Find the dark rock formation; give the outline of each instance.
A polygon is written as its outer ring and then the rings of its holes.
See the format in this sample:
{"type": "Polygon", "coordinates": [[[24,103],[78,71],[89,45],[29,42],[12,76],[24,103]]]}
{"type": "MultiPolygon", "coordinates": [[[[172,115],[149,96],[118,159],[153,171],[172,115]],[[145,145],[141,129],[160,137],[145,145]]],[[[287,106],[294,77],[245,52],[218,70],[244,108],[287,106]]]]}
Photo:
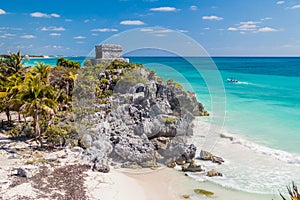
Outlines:
{"type": "Polygon", "coordinates": [[[206,175],[210,177],[217,176],[223,176],[223,174],[214,169],[213,169],[209,171],[208,171],[206,175]]]}
{"type": "Polygon", "coordinates": [[[22,167],[19,167],[17,170],[17,175],[21,177],[30,178],[32,177],[32,173],[28,170],[22,167]]]}
{"type": "Polygon", "coordinates": [[[203,168],[202,170],[201,165],[197,165],[195,162],[191,162],[191,163],[187,165],[187,164],[182,166],[182,171],[187,172],[199,172],[203,171],[203,168]]]}
{"type": "Polygon", "coordinates": [[[222,164],[224,162],[223,158],[219,157],[214,155],[209,152],[202,150],[201,149],[200,155],[200,159],[207,161],[211,161],[215,163],[222,164]]]}

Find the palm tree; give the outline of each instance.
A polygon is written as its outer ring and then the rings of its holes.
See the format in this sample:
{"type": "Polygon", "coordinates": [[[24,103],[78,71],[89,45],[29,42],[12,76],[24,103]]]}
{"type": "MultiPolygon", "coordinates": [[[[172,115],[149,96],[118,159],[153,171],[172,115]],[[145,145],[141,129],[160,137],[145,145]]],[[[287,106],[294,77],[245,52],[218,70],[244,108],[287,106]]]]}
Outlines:
{"type": "Polygon", "coordinates": [[[7,56],[4,60],[4,62],[7,66],[7,73],[9,74],[13,74],[17,73],[22,70],[23,66],[21,65],[23,64],[22,61],[22,57],[19,49],[18,52],[16,54],[11,52],[9,52],[9,56],[7,56]]]}
{"type": "MultiPolygon", "coordinates": [[[[287,186],[288,194],[289,192],[290,198],[292,200],[300,200],[300,193],[298,191],[297,187],[294,182],[292,182],[292,186],[290,187],[291,186],[287,186]]],[[[280,196],[281,196],[283,200],[287,200],[281,193],[280,196]]]]}
{"type": "Polygon", "coordinates": [[[25,77],[25,70],[27,69],[22,66],[22,57],[20,51],[20,50],[15,54],[9,51],[9,55],[4,57],[5,58],[1,58],[0,63],[0,78],[1,82],[0,91],[1,92],[0,99],[1,104],[0,111],[4,111],[6,113],[8,122],[10,123],[11,122],[10,111],[18,111],[19,107],[14,98],[20,88],[20,86],[25,77]]]}
{"type": "Polygon", "coordinates": [[[49,118],[49,116],[54,116],[55,113],[58,107],[58,103],[56,101],[54,88],[48,84],[48,77],[44,76],[49,73],[49,67],[45,67],[44,64],[40,64],[32,70],[32,71],[27,73],[23,84],[17,96],[17,97],[22,104],[21,108],[21,112],[27,116],[32,116],[33,118],[34,134],[35,140],[40,142],[42,146],[42,134],[39,123],[40,121],[40,117],[43,117],[44,120],[49,118]],[[32,73],[36,71],[38,73],[32,73]]]}
{"type": "Polygon", "coordinates": [[[44,82],[44,84],[48,84],[49,83],[49,79],[50,69],[51,68],[50,65],[45,65],[44,62],[38,63],[37,61],[36,63],[34,63],[38,65],[32,68],[32,72],[38,74],[40,76],[40,80],[44,82]]]}

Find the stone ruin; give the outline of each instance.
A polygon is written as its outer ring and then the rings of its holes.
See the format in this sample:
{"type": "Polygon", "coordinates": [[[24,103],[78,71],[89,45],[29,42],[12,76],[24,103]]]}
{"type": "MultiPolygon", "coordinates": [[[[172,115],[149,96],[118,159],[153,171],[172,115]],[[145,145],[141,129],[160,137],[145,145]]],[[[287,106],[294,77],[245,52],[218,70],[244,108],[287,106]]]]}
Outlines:
{"type": "Polygon", "coordinates": [[[98,64],[102,62],[110,62],[116,60],[125,62],[129,62],[129,59],[123,58],[122,55],[122,47],[121,45],[111,44],[102,44],[100,45],[96,45],[95,48],[96,58],[92,60],[92,62],[94,65],[98,64]]]}

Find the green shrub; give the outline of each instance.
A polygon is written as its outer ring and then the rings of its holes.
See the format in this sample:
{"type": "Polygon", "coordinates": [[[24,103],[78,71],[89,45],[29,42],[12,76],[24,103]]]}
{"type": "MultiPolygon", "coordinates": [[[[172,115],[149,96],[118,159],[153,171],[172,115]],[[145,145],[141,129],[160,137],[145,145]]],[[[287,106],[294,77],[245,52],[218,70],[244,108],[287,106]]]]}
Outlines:
{"type": "Polygon", "coordinates": [[[168,124],[172,124],[176,122],[175,118],[169,117],[165,118],[162,119],[164,123],[168,124]]]}
{"type": "Polygon", "coordinates": [[[52,143],[55,146],[61,146],[65,144],[67,140],[71,138],[72,136],[71,132],[71,127],[61,127],[58,125],[51,124],[47,129],[45,133],[44,134],[46,137],[48,143],[52,143]]]}
{"type": "Polygon", "coordinates": [[[101,78],[100,81],[100,83],[109,84],[109,80],[105,78],[101,78]]]}

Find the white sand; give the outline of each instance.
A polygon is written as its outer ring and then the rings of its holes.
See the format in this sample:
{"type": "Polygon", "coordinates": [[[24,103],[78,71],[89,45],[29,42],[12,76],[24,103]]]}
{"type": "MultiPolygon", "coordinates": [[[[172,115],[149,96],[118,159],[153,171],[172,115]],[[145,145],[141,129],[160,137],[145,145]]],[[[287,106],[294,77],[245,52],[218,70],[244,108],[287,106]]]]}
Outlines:
{"type": "MultiPolygon", "coordinates": [[[[105,200],[178,200],[183,199],[182,194],[190,195],[189,199],[194,200],[206,199],[208,198],[194,193],[194,189],[205,189],[215,193],[212,199],[219,200],[257,200],[270,199],[278,200],[281,198],[277,195],[269,196],[252,194],[229,189],[207,182],[199,182],[189,177],[185,176],[183,172],[177,171],[173,169],[165,168],[154,170],[147,169],[137,170],[112,169],[110,173],[106,174],[91,171],[88,171],[85,183],[88,199],[105,200]]],[[[4,135],[0,133],[0,199],[18,199],[19,195],[30,197],[34,199],[36,194],[29,183],[24,183],[14,188],[9,188],[11,170],[16,167],[22,164],[23,161],[19,159],[7,159],[10,155],[6,148],[8,146],[13,147],[25,145],[25,143],[19,142],[18,143],[11,141],[4,135]]],[[[71,153],[70,151],[67,160],[62,160],[62,164],[75,163],[71,158],[71,153]]],[[[64,152],[57,152],[54,154],[59,154],[64,152]]],[[[45,154],[44,156],[52,156],[45,154]]]]}

